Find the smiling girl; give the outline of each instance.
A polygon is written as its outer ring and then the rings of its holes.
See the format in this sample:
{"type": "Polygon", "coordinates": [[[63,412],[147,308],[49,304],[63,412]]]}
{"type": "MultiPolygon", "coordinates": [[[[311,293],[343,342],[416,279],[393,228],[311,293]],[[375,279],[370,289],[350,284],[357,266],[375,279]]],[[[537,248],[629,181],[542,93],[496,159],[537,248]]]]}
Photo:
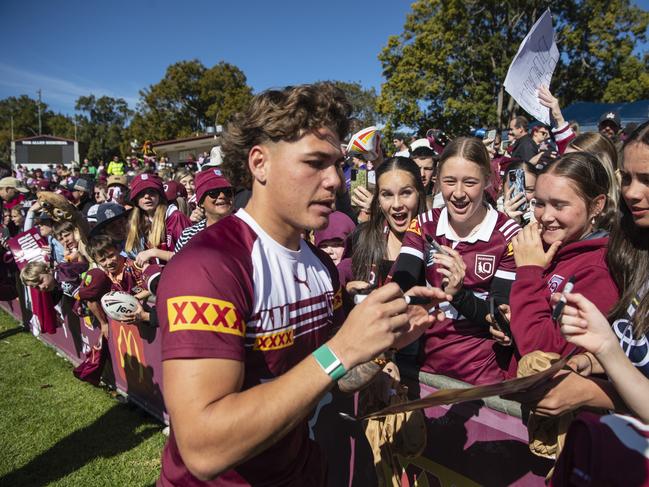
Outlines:
{"type": "MultiPolygon", "coordinates": [[[[594,156],[584,152],[566,154],[542,171],[537,180],[535,191],[535,217],[538,223],[529,224],[513,241],[514,255],[517,264],[516,277],[511,296],[511,327],[514,340],[521,355],[537,350],[565,355],[575,348],[566,342],[551,315],[550,295],[554,292],[561,292],[570,278],[574,277],[574,289],[582,293],[595,303],[602,312],[608,312],[617,300],[618,290],[610,274],[606,260],[608,233],[602,229],[610,225],[614,210],[607,196],[610,182],[606,170],[594,156]]],[[[515,359],[510,368],[510,373],[515,374],[517,364],[515,359]]]]}
{"type": "Polygon", "coordinates": [[[129,218],[129,228],[125,246],[126,253],[135,260],[138,266],[142,266],[151,259],[158,259],[167,262],[173,255],[173,249],[183,230],[191,225],[190,221],[174,204],[168,205],[164,195],[163,183],[158,176],[150,174],[142,174],[135,177],[130,186],[130,200],[135,204],[129,218]]]}
{"type": "MultiPolygon", "coordinates": [[[[412,219],[421,211],[426,210],[425,192],[421,180],[419,168],[414,161],[405,157],[391,157],[375,170],[377,183],[369,212],[372,218],[366,223],[361,225],[353,236],[353,251],[351,261],[351,271],[354,281],[348,283],[347,290],[368,286],[380,286],[391,279],[390,270],[399,253],[404,235],[412,219]]],[[[348,263],[346,258],[341,264],[343,268],[348,263]]]]}
{"type": "Polygon", "coordinates": [[[516,222],[494,209],[485,202],[485,192],[491,175],[490,158],[481,139],[462,137],[454,140],[445,148],[438,166],[438,182],[446,207],[428,211],[411,222],[405,235],[394,273],[394,279],[405,290],[421,281],[420,275],[424,273],[426,281],[433,286],[441,286],[454,299],[439,306],[447,314],[444,321],[427,330],[425,336],[425,357],[422,370],[443,374],[475,384],[494,382],[503,379],[504,371],[498,363],[495,343],[490,337],[485,317],[488,313],[487,297],[491,296],[499,303],[507,303],[515,268],[509,241],[521,229],[516,222]],[[442,246],[443,253],[434,251],[431,240],[442,246]]]}

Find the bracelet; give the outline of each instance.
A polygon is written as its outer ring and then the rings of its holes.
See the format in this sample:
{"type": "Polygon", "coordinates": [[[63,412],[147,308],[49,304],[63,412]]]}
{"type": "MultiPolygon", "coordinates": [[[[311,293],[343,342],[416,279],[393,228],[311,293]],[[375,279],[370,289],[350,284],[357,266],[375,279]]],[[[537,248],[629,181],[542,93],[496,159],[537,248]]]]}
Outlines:
{"type": "Polygon", "coordinates": [[[315,350],[312,354],[317,362],[326,374],[330,376],[335,381],[336,381],[343,377],[347,372],[341,361],[329,347],[325,343],[322,346],[315,350]]]}

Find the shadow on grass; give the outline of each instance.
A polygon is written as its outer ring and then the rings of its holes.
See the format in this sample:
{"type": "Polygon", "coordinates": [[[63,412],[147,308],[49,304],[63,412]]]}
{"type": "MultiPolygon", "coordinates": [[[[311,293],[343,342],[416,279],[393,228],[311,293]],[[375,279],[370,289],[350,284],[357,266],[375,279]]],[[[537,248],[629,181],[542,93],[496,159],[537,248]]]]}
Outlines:
{"type": "Polygon", "coordinates": [[[14,335],[24,331],[28,331],[22,326],[19,326],[14,328],[8,329],[2,332],[0,332],[0,340],[3,339],[7,338],[14,335]]]}
{"type": "Polygon", "coordinates": [[[59,441],[49,449],[43,452],[22,467],[0,478],[0,485],[23,486],[43,486],[62,478],[72,473],[97,458],[109,458],[130,450],[148,438],[159,432],[160,426],[151,424],[136,434],[135,430],[143,424],[143,417],[130,407],[117,404],[91,424],[72,433],[59,441]]]}

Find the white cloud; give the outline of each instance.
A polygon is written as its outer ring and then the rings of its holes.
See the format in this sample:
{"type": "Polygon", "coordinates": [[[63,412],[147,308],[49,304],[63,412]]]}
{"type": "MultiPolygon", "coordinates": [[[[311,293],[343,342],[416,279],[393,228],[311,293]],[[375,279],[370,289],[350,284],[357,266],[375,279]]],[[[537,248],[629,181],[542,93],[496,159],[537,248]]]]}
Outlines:
{"type": "Polygon", "coordinates": [[[1,91],[12,91],[17,95],[26,94],[32,98],[37,97],[36,91],[41,88],[43,101],[49,105],[57,105],[62,111],[70,113],[74,112],[74,106],[77,98],[92,94],[98,97],[103,95],[118,98],[122,98],[126,100],[130,108],[134,108],[138,101],[138,96],[128,96],[117,94],[105,88],[81,84],[63,79],[23,70],[15,67],[0,63],[0,85],[10,89],[1,91]]]}

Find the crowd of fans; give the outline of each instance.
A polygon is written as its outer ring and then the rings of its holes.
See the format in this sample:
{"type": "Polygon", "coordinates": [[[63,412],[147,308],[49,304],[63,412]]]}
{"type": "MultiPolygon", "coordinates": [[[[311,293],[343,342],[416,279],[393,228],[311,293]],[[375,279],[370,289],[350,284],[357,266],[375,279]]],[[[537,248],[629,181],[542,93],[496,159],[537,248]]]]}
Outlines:
{"type": "MultiPolygon", "coordinates": [[[[424,370],[479,385],[516,377],[520,359],[535,350],[570,358],[569,363],[576,372],[562,376],[518,399],[541,415],[556,416],[585,406],[627,412],[648,423],[649,356],[646,334],[649,328],[649,124],[622,129],[617,113],[602,114],[598,133],[579,133],[579,127],[564,120],[557,99],[543,87],[538,100],[551,111],[552,126],[531,122],[522,114],[511,119],[506,137],[494,130],[451,137],[437,129],[417,138],[398,133],[389,148],[376,129],[372,145],[356,151],[343,146],[342,181],[328,227],[313,231],[305,227],[302,238],[331,257],[343,290],[343,308],[347,314],[354,306],[354,297],[395,281],[404,292],[416,285],[442,288],[449,299],[438,306],[445,314],[416,341],[396,353],[395,364],[413,362],[424,370]],[[510,326],[500,327],[489,307],[491,299],[510,326]],[[554,316],[552,310],[560,299],[566,304],[562,316],[554,316]],[[570,280],[573,291],[558,297],[570,280]]],[[[182,255],[197,235],[246,206],[251,190],[249,182],[232,161],[202,157],[195,163],[174,166],[153,155],[124,161],[116,155],[107,166],[86,160],[79,167],[49,166],[44,169],[2,168],[0,172],[4,241],[35,227],[51,248],[48,262],[31,262],[19,273],[23,284],[51,294],[55,300],[72,299],[78,314],[89,317],[108,335],[108,320],[99,302],[112,289],[135,295],[141,304],[128,320],[158,327],[155,299],[159,277],[165,275],[165,265],[182,255]]],[[[4,262],[5,299],[11,298],[12,264],[4,262]]]]}

